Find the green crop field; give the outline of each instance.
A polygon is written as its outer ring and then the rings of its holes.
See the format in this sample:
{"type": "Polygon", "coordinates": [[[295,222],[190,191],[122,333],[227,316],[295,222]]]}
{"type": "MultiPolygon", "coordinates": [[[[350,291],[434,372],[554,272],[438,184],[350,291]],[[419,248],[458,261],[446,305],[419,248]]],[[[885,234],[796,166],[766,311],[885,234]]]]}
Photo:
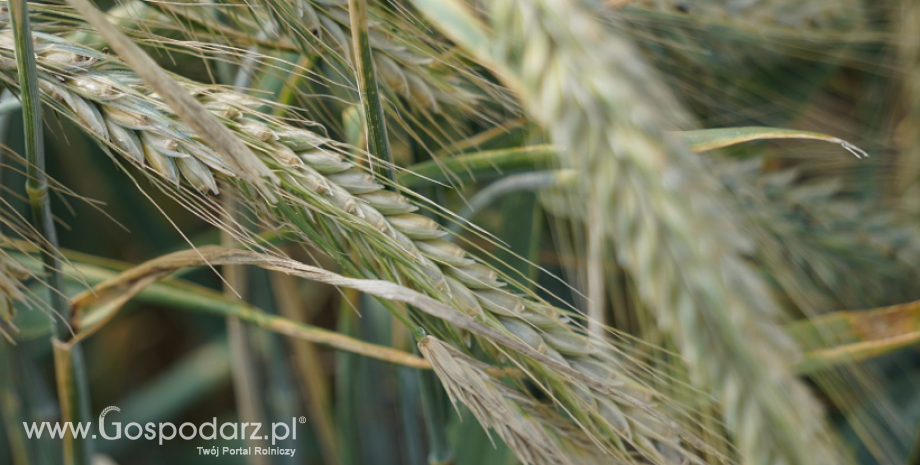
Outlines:
{"type": "Polygon", "coordinates": [[[601,465],[920,465],[920,0],[103,0],[2,0],[0,18],[0,465],[295,465],[601,465]]]}

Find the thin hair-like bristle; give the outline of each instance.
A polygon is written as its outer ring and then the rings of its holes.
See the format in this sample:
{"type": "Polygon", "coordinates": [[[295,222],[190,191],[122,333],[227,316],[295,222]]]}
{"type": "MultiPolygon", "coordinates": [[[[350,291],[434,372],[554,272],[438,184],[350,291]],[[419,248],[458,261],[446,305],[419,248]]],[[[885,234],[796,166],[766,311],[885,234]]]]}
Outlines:
{"type": "Polygon", "coordinates": [[[455,407],[460,403],[466,406],[482,425],[495,431],[499,436],[525,464],[531,465],[572,464],[560,447],[559,440],[549,435],[542,424],[522,411],[521,408],[503,394],[503,385],[499,384],[484,370],[488,367],[473,360],[433,337],[427,335],[418,345],[420,352],[432,365],[455,407]]]}
{"type": "MultiPolygon", "coordinates": [[[[37,33],[43,99],[58,112],[74,121],[126,162],[140,166],[186,207],[208,221],[237,234],[246,234],[233,225],[224,224],[220,210],[211,197],[218,179],[227,181],[220,195],[236,195],[262,219],[284,226],[332,257],[352,276],[384,279],[407,284],[468,314],[474,314],[491,328],[526,345],[572,373],[596,383],[586,391],[529,355],[506,348],[491,350],[491,355],[525,367],[528,373],[563,411],[570,428],[581,429],[601,451],[622,454],[629,447],[653,462],[696,460],[692,433],[682,430],[677,439],[670,433],[676,424],[689,418],[675,411],[657,411],[651,397],[621,393],[623,379],[641,387],[642,381],[610,359],[609,346],[580,332],[559,309],[533,300],[503,281],[492,267],[469,256],[461,247],[442,241],[445,232],[431,219],[411,212],[413,203],[397,192],[384,190],[388,182],[353,163],[351,153],[359,152],[306,129],[293,127],[259,111],[261,100],[182,80],[181,84],[222,120],[280,179],[272,204],[244,181],[165,106],[156,95],[149,92],[115,59],[58,37],[37,33]],[[109,85],[103,93],[93,86],[77,85],[88,76],[103,76],[109,85]],[[62,49],[68,53],[49,63],[48,56],[62,49]],[[679,441],[687,440],[693,447],[680,447],[679,441]]],[[[0,69],[0,77],[15,87],[15,75],[0,69]]],[[[255,247],[255,242],[244,235],[243,242],[255,247]]],[[[460,346],[464,336],[452,332],[460,346]]],[[[517,386],[526,397],[526,386],[517,386]]]]}
{"type": "MultiPolygon", "coordinates": [[[[736,440],[745,462],[763,465],[794,463],[841,463],[820,404],[786,364],[798,357],[798,349],[782,325],[783,313],[767,285],[746,259],[752,248],[743,230],[749,223],[739,215],[701,159],[666,131],[693,127],[691,117],[623,33],[607,30],[592,12],[590,1],[528,0],[496,0],[484,5],[492,34],[484,40],[471,19],[460,29],[453,17],[435,17],[450,31],[521,90],[524,109],[548,131],[564,165],[577,170],[586,183],[572,194],[600,202],[599,208],[589,210],[604,215],[587,219],[601,224],[613,243],[619,262],[632,276],[642,300],[656,316],[658,326],[675,338],[695,383],[713,389],[723,405],[726,426],[736,440]]],[[[433,16],[445,9],[429,8],[433,16]]]]}

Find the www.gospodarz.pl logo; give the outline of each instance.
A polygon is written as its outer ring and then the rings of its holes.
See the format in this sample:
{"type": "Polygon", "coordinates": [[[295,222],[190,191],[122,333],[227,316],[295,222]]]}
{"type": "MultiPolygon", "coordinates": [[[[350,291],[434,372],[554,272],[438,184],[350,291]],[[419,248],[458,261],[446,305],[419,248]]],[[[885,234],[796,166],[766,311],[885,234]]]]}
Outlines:
{"type": "MultiPolygon", "coordinates": [[[[198,424],[187,422],[177,426],[170,422],[155,423],[151,422],[143,424],[132,422],[123,426],[120,422],[105,423],[105,417],[111,412],[121,412],[120,408],[111,405],[100,413],[97,424],[98,435],[93,432],[93,422],[72,422],[58,423],[46,422],[34,423],[22,422],[28,439],[40,439],[46,434],[53,439],[63,439],[68,436],[83,439],[120,440],[124,438],[132,441],[144,439],[150,441],[156,440],[160,446],[165,442],[178,439],[189,441],[198,439],[205,440],[245,440],[270,442],[271,446],[275,446],[278,441],[297,440],[296,429],[298,423],[302,424],[306,422],[306,417],[292,417],[291,422],[276,422],[263,429],[262,423],[240,423],[226,422],[218,425],[216,417],[210,422],[198,424]]],[[[296,449],[269,447],[213,447],[197,447],[200,455],[218,456],[223,455],[283,455],[294,456],[296,449]]]]}

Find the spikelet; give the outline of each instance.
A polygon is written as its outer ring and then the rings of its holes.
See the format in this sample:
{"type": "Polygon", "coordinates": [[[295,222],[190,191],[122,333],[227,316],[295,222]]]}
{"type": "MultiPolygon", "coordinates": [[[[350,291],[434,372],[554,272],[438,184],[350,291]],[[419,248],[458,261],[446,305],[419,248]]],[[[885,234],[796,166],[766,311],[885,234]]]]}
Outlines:
{"type": "Polygon", "coordinates": [[[548,435],[541,424],[534,418],[526,414],[514,401],[503,394],[503,389],[487,374],[483,365],[469,358],[432,336],[427,336],[419,344],[419,351],[431,364],[456,408],[458,402],[466,406],[483,426],[494,430],[498,435],[514,452],[518,458],[527,465],[571,464],[566,455],[561,449],[556,439],[548,435]]]}
{"type": "MultiPolygon", "coordinates": [[[[12,333],[16,331],[13,321],[16,315],[16,310],[15,306],[16,302],[24,302],[26,298],[23,290],[23,286],[20,281],[27,279],[30,275],[26,269],[18,262],[4,253],[0,251],[0,335],[12,341],[12,333]]],[[[4,242],[6,239],[0,236],[0,242],[4,242]]]]}
{"type": "MultiPolygon", "coordinates": [[[[371,18],[368,24],[369,30],[368,38],[372,51],[372,60],[385,88],[434,112],[439,112],[442,104],[461,109],[472,108],[475,102],[472,94],[455,90],[454,76],[439,69],[435,60],[409,48],[429,47],[424,43],[404,45],[405,40],[391,33],[386,24],[371,18]]],[[[325,57],[332,57],[350,66],[352,53],[350,23],[346,2],[325,2],[314,0],[259,0],[259,4],[272,13],[275,21],[290,38],[309,56],[320,50],[325,57]]]]}
{"type": "MultiPolygon", "coordinates": [[[[501,289],[507,286],[493,269],[468,256],[462,248],[441,239],[447,233],[432,219],[412,212],[418,208],[402,195],[385,189],[372,176],[347,160],[336,143],[306,129],[289,127],[257,112],[258,101],[183,81],[183,85],[213,111],[277,173],[282,181],[277,197],[286,201],[284,205],[265,205],[264,199],[253,198],[250,206],[284,224],[297,225],[297,230],[349,270],[361,270],[365,277],[382,277],[408,283],[511,338],[518,340],[578,375],[572,367],[577,360],[593,360],[618,373],[592,377],[596,386],[586,392],[571,381],[547,383],[542,388],[568,410],[583,409],[589,398],[609,396],[621,388],[623,379],[637,378],[596,351],[595,343],[571,326],[562,311],[501,289]],[[379,261],[379,269],[369,268],[367,263],[351,261],[350,255],[340,253],[343,248],[366,250],[379,261]]],[[[82,125],[92,135],[105,142],[128,161],[148,168],[152,175],[166,181],[166,187],[180,185],[204,195],[217,194],[216,179],[235,180],[235,175],[219,154],[209,149],[155,95],[148,92],[112,57],[105,64],[106,70],[119,70],[110,77],[133,90],[113,99],[104,96],[78,93],[74,78],[84,73],[102,73],[102,69],[92,68],[42,75],[43,98],[58,111],[82,125]],[[139,142],[143,155],[141,160],[135,147],[139,142]],[[105,132],[95,130],[97,126],[108,128],[105,132]],[[79,111],[90,106],[96,111],[79,111]]],[[[586,424],[575,424],[571,416],[559,417],[572,429],[583,429],[600,438],[602,453],[625,454],[623,442],[607,434],[626,430],[620,426],[611,429],[597,408],[583,413],[593,420],[586,424]]],[[[640,420],[654,425],[643,430],[629,416],[640,410],[634,405],[610,398],[627,415],[632,437],[665,426],[668,413],[640,420]]],[[[659,443],[660,435],[643,437],[643,454],[661,458],[658,450],[672,450],[670,443],[659,443]]],[[[15,86],[17,77],[14,71],[0,71],[0,78],[15,86]]],[[[541,364],[526,356],[504,351],[522,363],[541,364]]],[[[680,447],[681,460],[695,458],[694,451],[680,447]]],[[[67,49],[80,56],[80,46],[70,43],[67,49]]],[[[37,56],[39,66],[44,66],[45,55],[37,56]]],[[[0,38],[10,31],[0,30],[0,38]]],[[[0,48],[7,55],[12,50],[0,48]]]]}

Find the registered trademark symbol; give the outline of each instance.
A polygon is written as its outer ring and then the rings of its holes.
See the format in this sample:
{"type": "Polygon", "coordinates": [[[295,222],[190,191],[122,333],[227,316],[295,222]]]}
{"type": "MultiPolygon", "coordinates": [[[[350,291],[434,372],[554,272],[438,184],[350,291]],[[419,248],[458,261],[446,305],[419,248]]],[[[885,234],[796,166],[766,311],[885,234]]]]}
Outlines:
{"type": "Polygon", "coordinates": [[[307,418],[305,416],[301,416],[299,419],[299,423],[301,424],[305,424],[307,422],[307,418]]]}

